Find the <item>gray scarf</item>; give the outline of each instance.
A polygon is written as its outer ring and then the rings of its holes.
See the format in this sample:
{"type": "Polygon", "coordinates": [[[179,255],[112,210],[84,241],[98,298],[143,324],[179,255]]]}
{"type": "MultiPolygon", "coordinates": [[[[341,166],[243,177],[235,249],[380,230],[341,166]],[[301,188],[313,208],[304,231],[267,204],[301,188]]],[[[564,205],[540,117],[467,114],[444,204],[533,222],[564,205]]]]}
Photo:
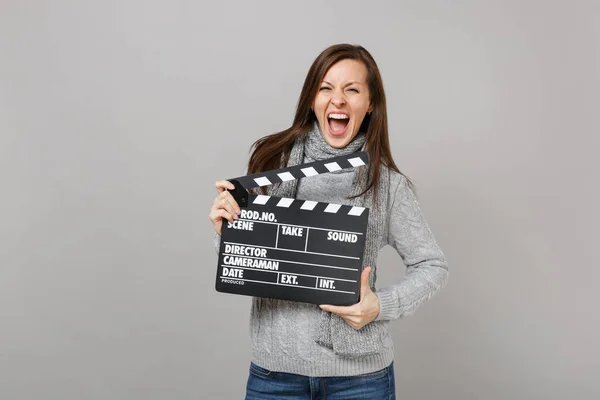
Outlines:
{"type": "MultiPolygon", "coordinates": [[[[368,324],[359,330],[355,330],[340,317],[327,311],[322,310],[316,343],[333,350],[336,354],[352,357],[370,355],[376,352],[377,347],[372,341],[379,336],[373,323],[368,324]]],[[[347,205],[359,206],[369,208],[369,217],[363,261],[363,266],[371,266],[369,284],[373,292],[376,279],[376,264],[378,252],[385,226],[389,184],[389,170],[382,166],[380,182],[377,191],[376,204],[373,204],[373,189],[358,198],[349,199],[347,205]]],[[[365,134],[361,132],[346,147],[339,149],[331,147],[323,138],[319,125],[316,121],[306,135],[296,141],[292,149],[287,166],[299,165],[305,162],[305,155],[308,162],[350,154],[362,150],[365,142],[365,134]]],[[[351,196],[358,195],[366,188],[369,176],[369,164],[355,169],[351,196]]],[[[292,180],[271,188],[269,192],[272,196],[296,198],[297,180],[292,180]]]]}

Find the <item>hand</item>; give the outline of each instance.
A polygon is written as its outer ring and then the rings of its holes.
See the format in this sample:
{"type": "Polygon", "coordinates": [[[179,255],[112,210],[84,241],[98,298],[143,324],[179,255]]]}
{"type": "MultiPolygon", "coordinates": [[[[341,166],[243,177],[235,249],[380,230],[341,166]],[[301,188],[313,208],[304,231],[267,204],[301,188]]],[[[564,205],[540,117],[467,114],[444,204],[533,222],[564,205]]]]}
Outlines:
{"type": "Polygon", "coordinates": [[[380,311],[379,299],[371,289],[368,283],[368,279],[371,267],[367,266],[363,271],[361,275],[361,290],[359,303],[349,306],[320,305],[321,309],[331,312],[341,317],[352,327],[357,330],[361,328],[377,318],[380,311]]]}
{"type": "Polygon", "coordinates": [[[227,189],[233,190],[235,188],[233,184],[227,181],[217,181],[215,184],[217,191],[219,194],[214,201],[209,214],[209,218],[213,224],[216,232],[221,236],[223,218],[232,223],[234,219],[238,219],[240,209],[237,203],[231,194],[227,189]]]}

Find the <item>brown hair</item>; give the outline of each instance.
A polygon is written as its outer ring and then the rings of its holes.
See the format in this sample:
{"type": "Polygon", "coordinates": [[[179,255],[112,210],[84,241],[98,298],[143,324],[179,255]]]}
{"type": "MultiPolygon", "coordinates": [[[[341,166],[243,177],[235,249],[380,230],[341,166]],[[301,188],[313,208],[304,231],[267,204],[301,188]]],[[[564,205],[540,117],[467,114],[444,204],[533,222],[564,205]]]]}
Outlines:
{"type": "Polygon", "coordinates": [[[373,108],[372,113],[365,116],[360,131],[366,130],[366,150],[369,155],[369,165],[370,177],[368,185],[359,196],[363,194],[374,186],[375,193],[380,179],[380,167],[382,163],[390,169],[400,173],[393,160],[389,143],[386,100],[382,80],[377,64],[369,52],[361,46],[346,44],[338,44],[326,48],[314,61],[307,74],[300,94],[294,119],[292,125],[287,129],[261,138],[254,142],[252,146],[253,150],[248,163],[248,174],[252,174],[284,167],[287,163],[291,150],[296,139],[306,134],[316,119],[315,115],[311,107],[321,83],[330,67],[343,59],[350,59],[362,62],[367,70],[367,83],[373,108]]]}

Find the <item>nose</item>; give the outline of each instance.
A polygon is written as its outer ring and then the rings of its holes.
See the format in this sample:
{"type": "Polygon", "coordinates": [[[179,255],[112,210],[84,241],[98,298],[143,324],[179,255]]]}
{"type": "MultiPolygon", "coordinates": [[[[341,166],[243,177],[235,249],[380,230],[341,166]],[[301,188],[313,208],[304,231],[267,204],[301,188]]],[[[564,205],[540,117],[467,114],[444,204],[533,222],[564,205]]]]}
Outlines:
{"type": "Polygon", "coordinates": [[[343,106],[346,102],[343,92],[337,90],[332,93],[331,103],[337,107],[339,107],[343,106]]]}

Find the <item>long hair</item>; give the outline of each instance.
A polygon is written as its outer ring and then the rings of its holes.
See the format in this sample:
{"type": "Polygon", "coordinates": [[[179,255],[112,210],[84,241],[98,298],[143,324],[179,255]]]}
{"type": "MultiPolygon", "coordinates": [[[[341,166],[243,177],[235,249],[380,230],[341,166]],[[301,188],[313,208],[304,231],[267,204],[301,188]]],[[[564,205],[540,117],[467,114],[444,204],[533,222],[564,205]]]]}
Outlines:
{"type": "Polygon", "coordinates": [[[361,46],[348,44],[338,44],[329,47],[322,51],[314,61],[307,74],[298,100],[297,107],[292,125],[287,129],[261,138],[253,143],[247,171],[250,174],[286,167],[294,141],[306,134],[317,119],[311,107],[321,83],[329,69],[338,62],[347,59],[355,60],[363,63],[367,70],[367,84],[369,89],[370,99],[373,108],[371,114],[366,114],[360,129],[366,132],[365,148],[369,156],[369,181],[367,186],[357,197],[363,195],[373,186],[376,194],[380,178],[380,168],[381,164],[401,174],[392,157],[389,143],[386,99],[383,84],[378,66],[369,52],[361,46]]]}

